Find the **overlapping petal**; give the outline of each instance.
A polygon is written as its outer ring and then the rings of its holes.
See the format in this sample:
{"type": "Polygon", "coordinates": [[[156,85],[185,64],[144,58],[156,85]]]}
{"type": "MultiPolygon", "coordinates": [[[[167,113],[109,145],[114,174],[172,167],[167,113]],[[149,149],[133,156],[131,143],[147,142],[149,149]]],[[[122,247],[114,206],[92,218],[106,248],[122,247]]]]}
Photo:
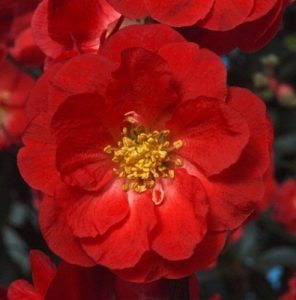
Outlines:
{"type": "Polygon", "coordinates": [[[138,262],[144,253],[150,250],[150,234],[156,224],[156,220],[154,204],[151,200],[151,193],[137,194],[133,192],[129,192],[128,195],[129,209],[130,211],[127,219],[122,224],[118,224],[115,228],[104,236],[93,239],[86,239],[82,241],[82,247],[91,258],[97,263],[108,267],[112,269],[118,268],[120,269],[132,267],[138,262]]]}
{"type": "Polygon", "coordinates": [[[118,19],[121,16],[103,0],[87,1],[82,1],[76,0],[72,1],[64,0],[60,1],[52,0],[43,0],[40,4],[35,13],[32,23],[33,33],[38,44],[46,55],[52,58],[57,58],[67,53],[83,53],[96,52],[100,46],[100,42],[106,32],[108,25],[118,19]]]}
{"type": "Polygon", "coordinates": [[[69,226],[74,235],[80,238],[87,237],[95,237],[104,235],[110,228],[123,220],[129,214],[128,195],[122,191],[120,182],[118,180],[109,184],[108,188],[100,192],[85,193],[84,191],[77,189],[70,189],[63,184],[59,189],[55,199],[65,210],[60,209],[65,221],[69,226]]]}
{"type": "Polygon", "coordinates": [[[166,127],[171,130],[175,138],[182,140],[184,146],[177,152],[181,157],[185,158],[195,164],[202,172],[208,176],[219,173],[226,168],[238,160],[249,139],[249,130],[246,121],[235,111],[221,101],[213,99],[199,97],[195,100],[188,101],[180,105],[175,111],[171,119],[167,122],[166,127]]]}
{"type": "Polygon", "coordinates": [[[203,239],[207,229],[207,225],[206,218],[208,209],[208,205],[205,192],[199,181],[187,174],[186,171],[181,169],[176,171],[176,175],[174,180],[162,180],[162,186],[164,193],[164,203],[156,210],[158,226],[155,228],[154,235],[151,247],[158,254],[168,260],[182,260],[191,257],[197,244],[203,239]],[[185,218],[187,221],[183,222],[185,218]]]}

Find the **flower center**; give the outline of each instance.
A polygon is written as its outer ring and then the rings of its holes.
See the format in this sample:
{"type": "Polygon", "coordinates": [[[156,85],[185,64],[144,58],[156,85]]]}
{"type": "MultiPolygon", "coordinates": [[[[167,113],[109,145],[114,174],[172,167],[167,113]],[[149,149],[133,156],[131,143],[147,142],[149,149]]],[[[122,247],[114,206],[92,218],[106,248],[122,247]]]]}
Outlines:
{"type": "Polygon", "coordinates": [[[184,145],[180,139],[172,143],[168,142],[169,130],[146,132],[144,128],[135,124],[132,124],[130,129],[124,127],[122,133],[122,139],[117,143],[118,147],[113,147],[109,145],[104,148],[104,153],[113,154],[112,161],[118,164],[118,168],[114,168],[113,170],[119,177],[125,179],[122,187],[124,191],[132,190],[138,193],[142,193],[149,189],[154,188],[158,179],[161,178],[174,178],[174,168],[182,166],[182,160],[173,157],[173,153],[184,145]]]}

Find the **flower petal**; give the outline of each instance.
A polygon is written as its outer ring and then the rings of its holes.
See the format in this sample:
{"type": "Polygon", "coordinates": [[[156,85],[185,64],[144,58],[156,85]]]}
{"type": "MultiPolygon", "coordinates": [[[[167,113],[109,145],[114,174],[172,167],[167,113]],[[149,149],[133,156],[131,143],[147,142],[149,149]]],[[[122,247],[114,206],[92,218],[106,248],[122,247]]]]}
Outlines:
{"type": "Polygon", "coordinates": [[[82,238],[83,237],[94,237],[105,234],[110,228],[124,219],[129,214],[129,208],[127,198],[127,194],[123,191],[119,180],[112,182],[104,191],[93,193],[87,193],[84,191],[76,189],[70,190],[67,186],[62,186],[57,192],[55,197],[60,206],[64,207],[60,212],[63,216],[63,218],[75,236],[82,238]]]}
{"type": "Polygon", "coordinates": [[[131,48],[143,48],[150,51],[157,53],[160,48],[165,45],[171,43],[184,42],[185,40],[181,35],[171,28],[167,26],[159,24],[155,24],[151,25],[134,25],[126,27],[122,29],[114,35],[109,38],[104,44],[100,50],[101,54],[113,60],[113,61],[120,62],[121,57],[121,53],[124,49],[131,48]],[[157,38],[155,38],[155,34],[157,31],[157,38]]]}
{"type": "Polygon", "coordinates": [[[35,290],[42,295],[45,295],[50,285],[56,274],[56,268],[54,264],[50,261],[49,257],[42,252],[37,250],[31,250],[30,253],[30,261],[32,272],[32,274],[34,285],[35,290]]]}
{"type": "Polygon", "coordinates": [[[212,8],[215,1],[213,0],[198,0],[200,1],[192,0],[168,0],[164,1],[154,0],[146,0],[145,3],[149,12],[152,17],[162,23],[167,24],[171,26],[187,26],[194,25],[198,21],[204,19],[208,14],[212,8]]]}
{"type": "Polygon", "coordinates": [[[128,218],[114,228],[104,236],[96,239],[84,239],[82,242],[82,246],[85,251],[89,255],[98,263],[112,269],[115,268],[120,269],[134,266],[140,259],[144,252],[149,251],[149,236],[156,223],[156,219],[154,209],[154,205],[151,199],[151,193],[147,192],[142,194],[137,194],[133,192],[128,192],[130,211],[128,218]]]}
{"type": "Polygon", "coordinates": [[[61,175],[63,181],[72,186],[79,186],[88,190],[97,190],[107,183],[113,177],[111,157],[104,152],[104,148],[108,145],[112,144],[113,140],[108,130],[101,121],[101,116],[104,105],[104,99],[95,94],[78,94],[67,99],[59,108],[52,118],[51,125],[53,137],[56,139],[57,147],[56,160],[57,168],[61,175]]]}
{"type": "Polygon", "coordinates": [[[217,174],[237,161],[241,154],[249,139],[249,132],[247,124],[243,117],[238,113],[222,102],[214,99],[200,97],[200,98],[182,103],[175,111],[172,117],[165,126],[174,135],[174,139],[181,139],[184,144],[182,148],[178,150],[177,154],[195,164],[206,176],[217,174]]]}
{"type": "MultiPolygon", "coordinates": [[[[213,230],[229,230],[234,229],[241,225],[254,210],[257,204],[264,195],[264,184],[262,177],[252,178],[246,178],[238,173],[226,175],[228,173],[214,176],[210,179],[198,177],[207,191],[207,193],[210,205],[209,216],[209,228],[213,230]]],[[[243,173],[243,165],[241,169],[243,173]]]]}
{"type": "Polygon", "coordinates": [[[126,280],[137,282],[149,282],[157,280],[163,277],[174,279],[182,277],[188,276],[197,271],[206,269],[210,267],[215,263],[217,258],[224,246],[226,238],[226,234],[222,232],[216,233],[212,232],[212,233],[207,234],[203,241],[199,244],[197,246],[192,257],[186,260],[174,261],[168,261],[151,252],[144,254],[139,263],[134,267],[121,270],[113,270],[114,273],[126,280]]]}
{"type": "Polygon", "coordinates": [[[39,217],[39,222],[41,231],[48,245],[52,250],[54,252],[66,261],[73,264],[78,264],[87,267],[95,265],[95,263],[83,250],[79,242],[79,239],[75,237],[68,226],[63,219],[60,211],[53,197],[47,197],[45,196],[42,200],[40,204],[39,217]]]}
{"type": "Polygon", "coordinates": [[[247,145],[241,155],[238,168],[232,170],[233,173],[237,172],[247,174],[251,177],[259,176],[264,174],[269,166],[271,161],[271,150],[273,139],[273,132],[266,113],[266,108],[263,102],[256,96],[248,90],[240,88],[230,88],[227,103],[233,108],[240,112],[241,114],[247,121],[250,132],[250,138],[247,145]],[[242,168],[242,163],[245,166],[242,168]]]}
{"type": "Polygon", "coordinates": [[[251,12],[253,8],[254,4],[254,0],[216,0],[212,10],[208,17],[201,21],[197,25],[207,29],[220,31],[224,31],[232,29],[245,21],[251,12]]]}
{"type": "Polygon", "coordinates": [[[226,69],[220,58],[213,53],[205,49],[200,49],[196,44],[185,42],[178,42],[180,43],[169,44],[162,47],[159,51],[159,55],[165,59],[169,66],[170,71],[180,84],[182,98],[185,100],[196,98],[200,96],[206,96],[224,100],[227,92],[226,85],[226,69]]]}
{"type": "Polygon", "coordinates": [[[197,178],[188,175],[184,169],[176,170],[175,179],[162,180],[164,195],[164,202],[156,208],[156,212],[158,220],[151,246],[154,251],[166,259],[171,260],[181,260],[189,258],[193,253],[196,246],[203,238],[207,229],[207,224],[206,219],[208,207],[206,199],[206,195],[202,187],[197,178]]]}
{"type": "Polygon", "coordinates": [[[107,0],[116,10],[122,13],[122,14],[134,19],[139,19],[144,17],[148,15],[147,9],[145,4],[143,0],[107,0]]]}
{"type": "Polygon", "coordinates": [[[57,182],[59,182],[59,175],[55,166],[55,155],[56,147],[50,137],[47,126],[48,126],[48,116],[40,113],[31,123],[27,128],[23,138],[25,145],[18,153],[18,166],[22,176],[26,179],[30,186],[47,194],[52,195],[57,182]]]}
{"type": "Polygon", "coordinates": [[[9,300],[42,300],[42,296],[34,290],[33,286],[26,281],[24,280],[15,280],[9,287],[8,291],[8,295],[7,295],[9,300]]]}
{"type": "Polygon", "coordinates": [[[79,0],[48,0],[48,34],[53,40],[63,45],[69,49],[79,49],[79,51],[95,51],[99,48],[101,36],[107,28],[108,24],[119,18],[119,14],[115,10],[111,9],[107,3],[102,1],[84,0],[83,2],[79,0]]]}
{"type": "Polygon", "coordinates": [[[150,126],[155,123],[158,117],[161,113],[165,113],[174,106],[180,100],[178,96],[179,88],[169,72],[166,62],[159,56],[147,50],[140,48],[135,48],[131,49],[127,49],[122,52],[122,59],[120,68],[112,73],[115,80],[113,84],[109,86],[108,96],[108,100],[114,102],[129,103],[132,110],[143,118],[144,124],[150,126]]]}

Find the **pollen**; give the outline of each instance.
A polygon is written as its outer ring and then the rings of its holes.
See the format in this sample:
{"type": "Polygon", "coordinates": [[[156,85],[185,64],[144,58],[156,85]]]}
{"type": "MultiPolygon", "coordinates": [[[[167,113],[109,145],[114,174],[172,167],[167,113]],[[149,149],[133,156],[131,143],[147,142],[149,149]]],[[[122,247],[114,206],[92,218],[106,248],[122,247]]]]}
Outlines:
{"type": "Polygon", "coordinates": [[[131,190],[138,193],[142,193],[150,189],[154,189],[158,180],[162,178],[174,178],[175,174],[175,168],[182,166],[182,162],[179,158],[175,158],[175,152],[183,146],[183,142],[180,140],[174,141],[171,143],[168,138],[170,133],[169,130],[147,132],[144,128],[133,123],[130,128],[124,127],[122,131],[122,139],[117,143],[117,147],[113,147],[109,144],[104,148],[104,152],[113,156],[111,160],[119,166],[112,170],[118,175],[118,177],[123,179],[122,189],[125,191],[131,190]]]}

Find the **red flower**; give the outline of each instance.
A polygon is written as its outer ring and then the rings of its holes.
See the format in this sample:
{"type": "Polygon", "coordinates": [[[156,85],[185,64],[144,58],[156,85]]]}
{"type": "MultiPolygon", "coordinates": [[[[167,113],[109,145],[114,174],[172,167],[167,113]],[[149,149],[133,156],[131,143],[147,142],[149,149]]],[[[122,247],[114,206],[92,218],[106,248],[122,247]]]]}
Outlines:
{"type": "Polygon", "coordinates": [[[290,179],[282,184],[278,189],[274,196],[274,219],[284,225],[291,233],[296,234],[296,179],[290,179]]]}
{"type": "Polygon", "coordinates": [[[9,53],[11,55],[18,61],[25,64],[38,66],[43,64],[44,56],[33,40],[30,24],[34,9],[35,9],[39,2],[39,0],[28,0],[24,1],[20,0],[1,0],[0,7],[0,41],[9,53]]]}
{"type": "Polygon", "coordinates": [[[279,28],[283,11],[289,0],[270,0],[266,1],[258,0],[202,0],[204,1],[194,0],[187,1],[181,0],[168,1],[150,0],[108,0],[111,5],[124,15],[133,18],[140,18],[149,16],[162,23],[177,27],[192,26],[183,29],[186,36],[200,45],[207,47],[220,53],[225,53],[237,47],[245,51],[253,51],[265,45],[275,35],[279,28]]]}
{"type": "Polygon", "coordinates": [[[83,55],[49,69],[39,81],[33,90],[29,105],[32,121],[24,137],[25,147],[19,152],[19,167],[27,182],[44,193],[40,209],[40,223],[42,232],[50,247],[66,261],[82,265],[102,264],[126,279],[140,282],[156,280],[161,277],[178,278],[212,265],[223,247],[225,239],[225,231],[239,226],[252,212],[263,196],[265,183],[263,177],[270,163],[270,146],[272,133],[263,103],[249,91],[238,88],[227,88],[225,67],[218,57],[209,51],[187,42],[173,30],[163,25],[129,26],[109,39],[97,55],[83,55]]]}
{"type": "Polygon", "coordinates": [[[26,115],[24,109],[28,94],[34,83],[32,78],[19,70],[13,65],[6,61],[2,61],[0,64],[0,149],[20,141],[20,136],[23,132],[27,123],[26,115]]]}
{"type": "Polygon", "coordinates": [[[85,1],[77,0],[43,0],[38,7],[33,18],[32,25],[33,33],[37,44],[48,57],[50,59],[68,56],[72,56],[78,53],[93,52],[97,52],[101,39],[103,39],[109,25],[121,16],[103,0],[89,0],[85,1]]]}

